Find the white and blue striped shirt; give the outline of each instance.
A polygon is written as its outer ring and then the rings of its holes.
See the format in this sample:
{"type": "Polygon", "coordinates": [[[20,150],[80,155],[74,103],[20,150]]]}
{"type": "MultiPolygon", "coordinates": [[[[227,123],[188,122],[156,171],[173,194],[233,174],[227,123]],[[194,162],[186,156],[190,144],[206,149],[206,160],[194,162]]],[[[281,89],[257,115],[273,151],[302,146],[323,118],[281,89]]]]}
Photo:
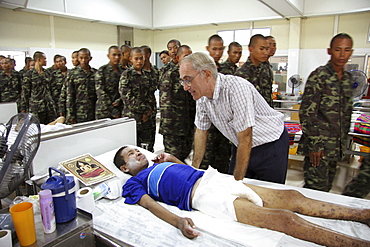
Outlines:
{"type": "Polygon", "coordinates": [[[208,130],[212,124],[226,137],[238,147],[237,133],[245,130],[249,127],[252,127],[252,148],[279,139],[284,129],[284,115],[270,107],[265,100],[259,93],[252,84],[243,78],[231,75],[224,75],[219,73],[217,78],[212,100],[204,96],[197,100],[195,126],[201,130],[208,130]]]}

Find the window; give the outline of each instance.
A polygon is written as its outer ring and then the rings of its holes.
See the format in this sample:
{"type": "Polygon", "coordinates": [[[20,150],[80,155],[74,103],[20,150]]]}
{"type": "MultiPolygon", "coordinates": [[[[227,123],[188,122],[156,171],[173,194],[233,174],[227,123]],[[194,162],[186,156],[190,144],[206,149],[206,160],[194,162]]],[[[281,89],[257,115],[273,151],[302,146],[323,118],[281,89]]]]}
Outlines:
{"type": "Polygon", "coordinates": [[[251,30],[249,29],[231,30],[219,31],[218,34],[224,40],[224,44],[227,45],[234,41],[239,43],[240,44],[245,46],[249,44],[250,37],[256,34],[261,34],[265,36],[271,35],[270,34],[271,28],[255,28],[251,30]]]}

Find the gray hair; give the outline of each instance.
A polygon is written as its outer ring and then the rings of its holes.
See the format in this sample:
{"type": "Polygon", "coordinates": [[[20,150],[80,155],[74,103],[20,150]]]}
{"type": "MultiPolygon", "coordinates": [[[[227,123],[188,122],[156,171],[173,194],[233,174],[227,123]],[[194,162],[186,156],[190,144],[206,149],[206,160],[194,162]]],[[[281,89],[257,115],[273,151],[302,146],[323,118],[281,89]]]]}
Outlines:
{"type": "Polygon", "coordinates": [[[180,65],[187,62],[192,66],[192,68],[198,71],[203,71],[208,70],[212,73],[212,77],[217,80],[217,75],[218,73],[216,65],[214,59],[210,56],[204,53],[200,52],[196,52],[187,56],[181,61],[180,65]]]}

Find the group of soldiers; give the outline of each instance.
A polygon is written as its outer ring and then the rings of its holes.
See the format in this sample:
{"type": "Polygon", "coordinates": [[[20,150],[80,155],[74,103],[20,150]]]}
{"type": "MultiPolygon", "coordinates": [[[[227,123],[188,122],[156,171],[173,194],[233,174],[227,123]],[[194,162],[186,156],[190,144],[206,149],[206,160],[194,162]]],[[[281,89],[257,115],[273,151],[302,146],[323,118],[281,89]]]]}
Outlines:
{"type": "MultiPolygon", "coordinates": [[[[19,112],[29,112],[38,117],[41,123],[46,124],[51,122],[60,116],[65,116],[67,125],[105,118],[131,117],[137,121],[137,144],[146,143],[149,150],[153,151],[155,136],[157,107],[154,92],[159,88],[160,116],[161,114],[159,133],[163,135],[165,151],[173,154],[184,161],[192,150],[196,105],[190,94],[184,90],[179,81],[179,62],[186,56],[193,52],[188,45],[181,45],[180,41],[174,39],[167,42],[167,50],[160,52],[160,57],[164,65],[160,70],[150,63],[151,48],[147,46],[136,47],[132,48],[126,45],[109,47],[108,55],[109,62],[97,70],[88,65],[92,58],[90,51],[85,47],[71,54],[74,68],[68,69],[66,65],[66,57],[59,55],[54,55],[54,64],[46,70],[46,55],[40,51],[34,52],[33,59],[27,56],[24,68],[18,72],[10,65],[13,61],[9,58],[1,57],[0,66],[0,83],[1,89],[0,102],[17,102],[19,112]]],[[[220,73],[227,74],[236,74],[251,81],[258,87],[262,87],[266,95],[270,94],[271,99],[272,71],[267,59],[276,51],[276,43],[274,38],[255,35],[251,40],[258,42],[262,41],[266,47],[261,58],[257,57],[256,52],[252,52],[246,63],[242,67],[237,68],[242,54],[242,46],[236,42],[230,43],[228,47],[228,57],[226,61],[220,63],[225,47],[222,38],[217,35],[212,35],[208,41],[207,50],[216,63],[220,73]]],[[[230,155],[230,142],[213,126],[210,132],[206,155],[200,168],[205,168],[211,165],[227,174],[230,155]]]]}

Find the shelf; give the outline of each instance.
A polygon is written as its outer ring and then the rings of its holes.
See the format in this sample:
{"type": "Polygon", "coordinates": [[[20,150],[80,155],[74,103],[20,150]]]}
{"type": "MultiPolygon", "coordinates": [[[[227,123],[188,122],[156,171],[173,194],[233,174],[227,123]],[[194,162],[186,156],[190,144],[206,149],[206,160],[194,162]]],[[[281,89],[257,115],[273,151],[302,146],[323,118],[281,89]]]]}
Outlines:
{"type": "Polygon", "coordinates": [[[287,100],[273,100],[274,104],[275,102],[278,103],[298,103],[301,101],[287,100]]]}
{"type": "Polygon", "coordinates": [[[299,109],[284,108],[273,108],[278,111],[291,112],[299,112],[299,109]]]}
{"type": "Polygon", "coordinates": [[[370,112],[370,107],[353,107],[353,111],[354,110],[362,112],[370,112]]]}
{"type": "Polygon", "coordinates": [[[302,155],[295,155],[289,154],[288,159],[293,160],[299,161],[303,161],[304,160],[304,156],[302,155]]]}

